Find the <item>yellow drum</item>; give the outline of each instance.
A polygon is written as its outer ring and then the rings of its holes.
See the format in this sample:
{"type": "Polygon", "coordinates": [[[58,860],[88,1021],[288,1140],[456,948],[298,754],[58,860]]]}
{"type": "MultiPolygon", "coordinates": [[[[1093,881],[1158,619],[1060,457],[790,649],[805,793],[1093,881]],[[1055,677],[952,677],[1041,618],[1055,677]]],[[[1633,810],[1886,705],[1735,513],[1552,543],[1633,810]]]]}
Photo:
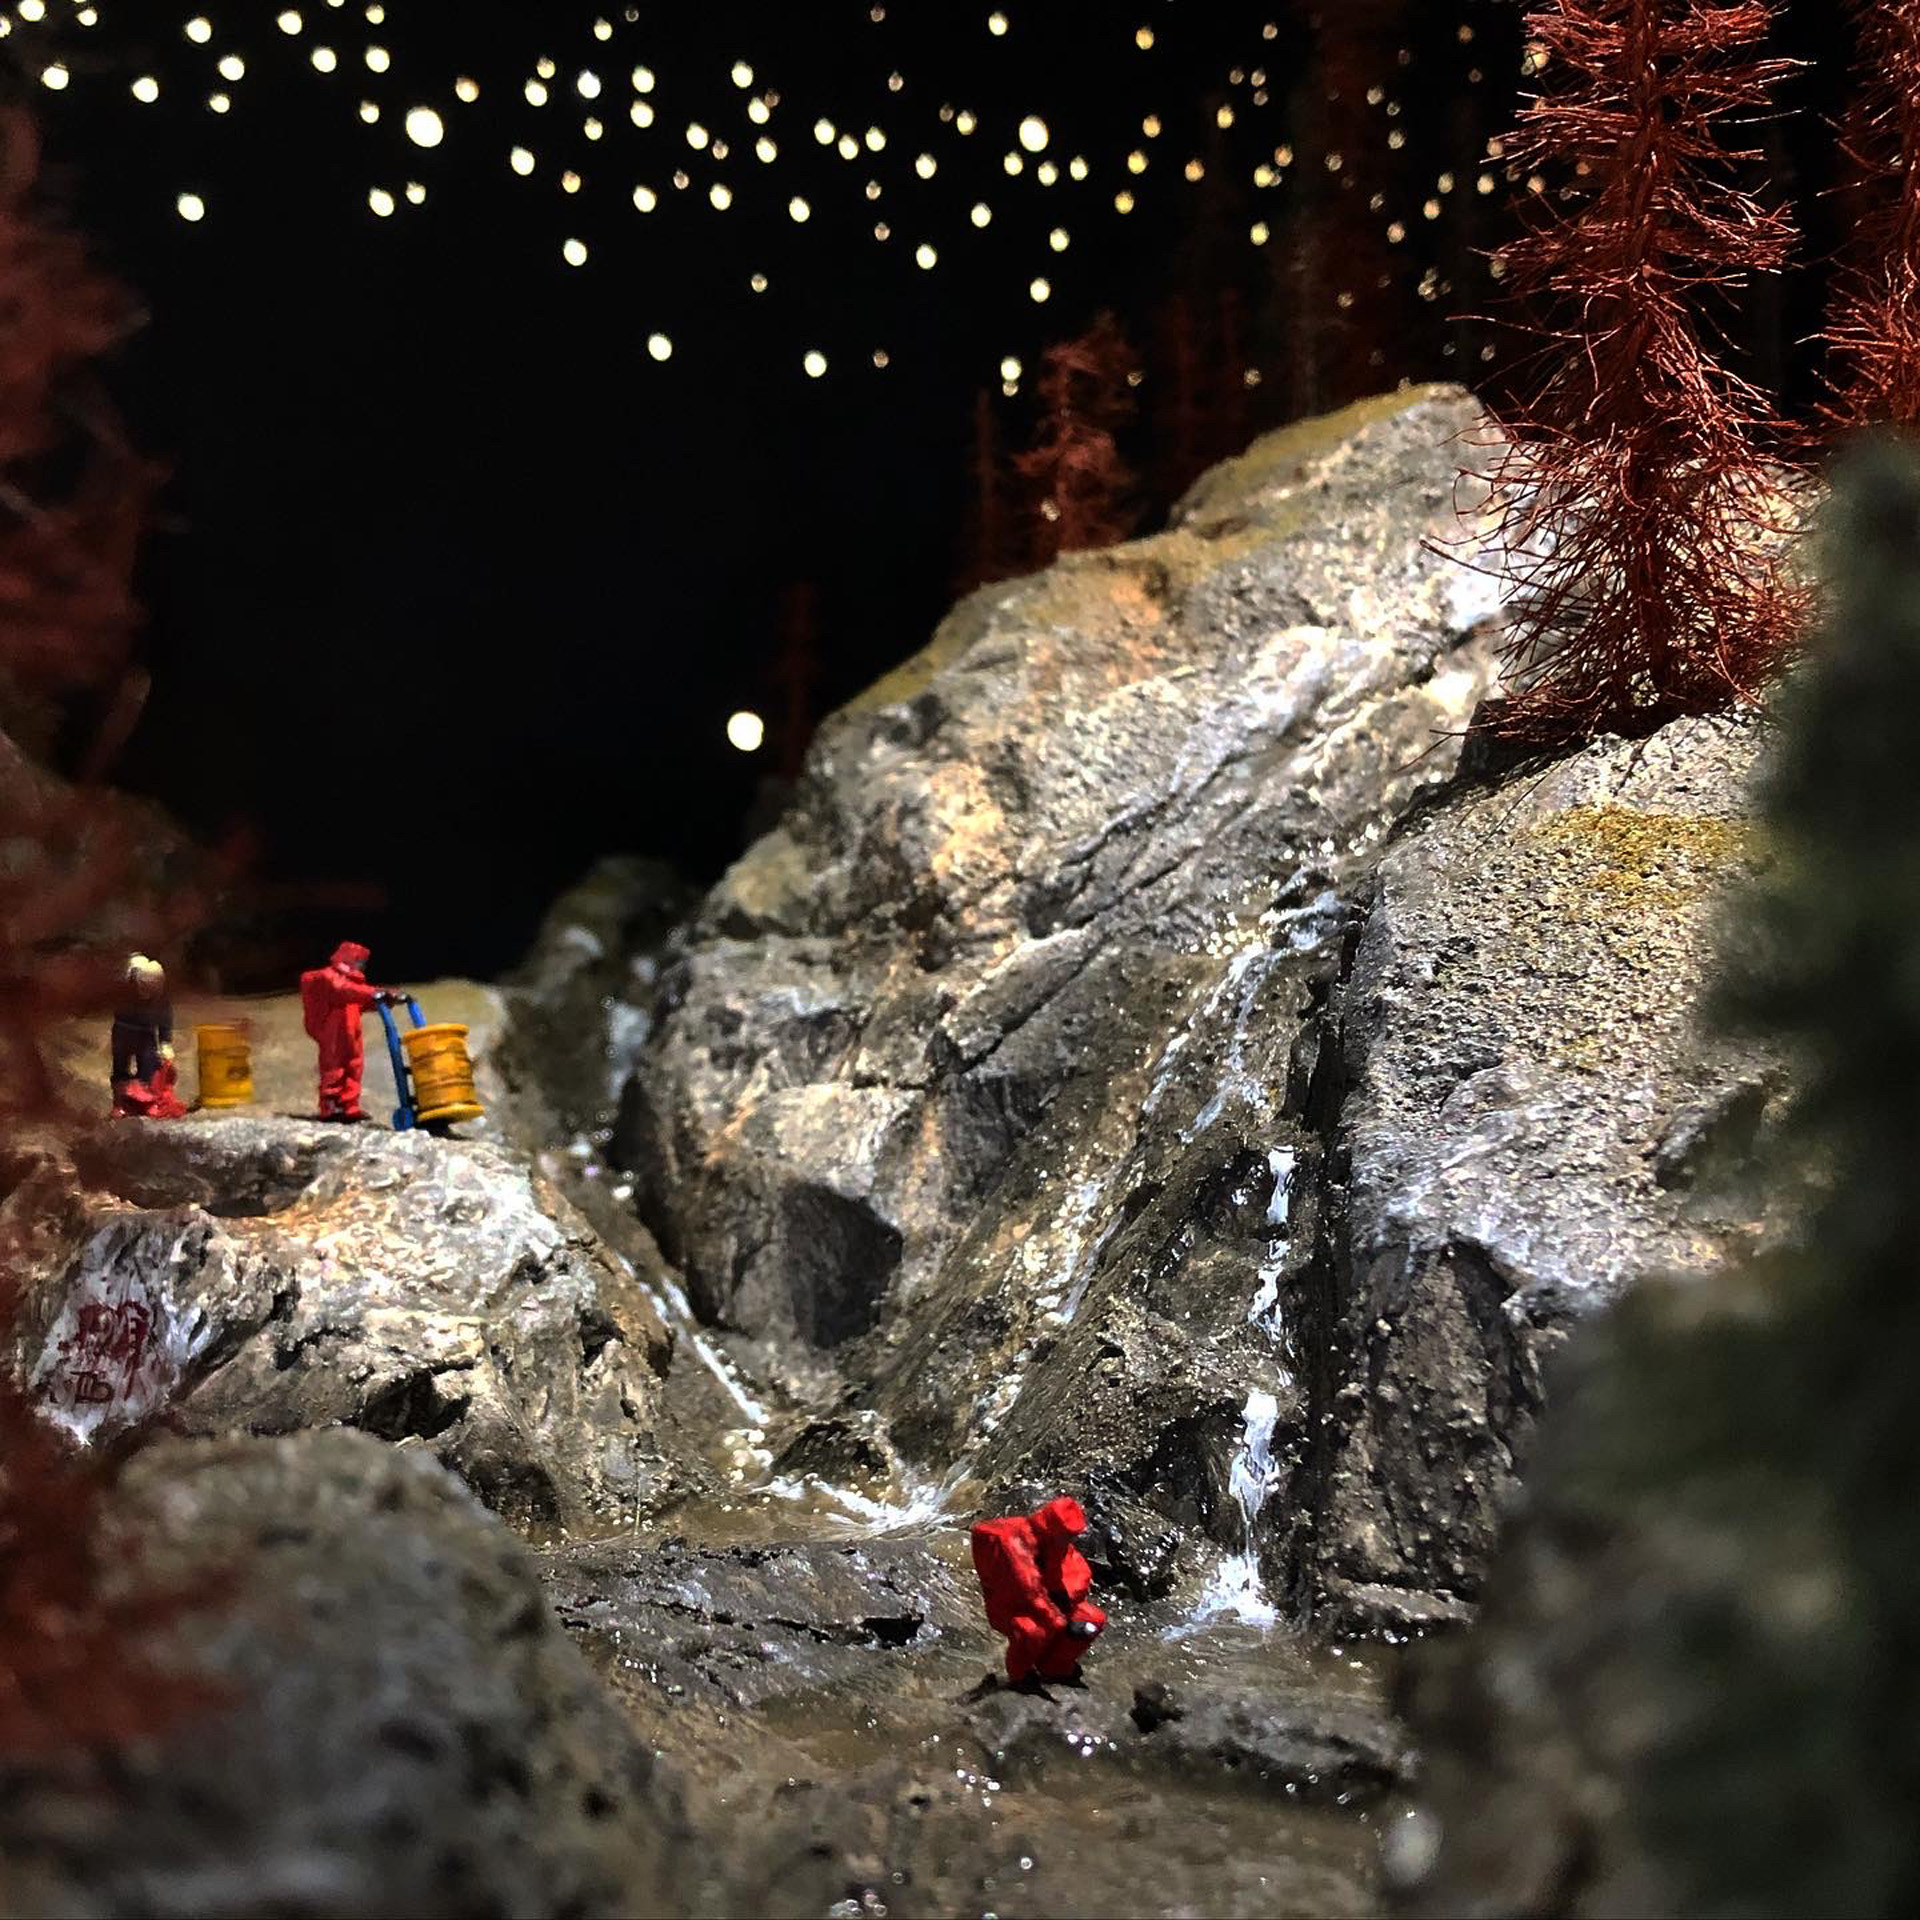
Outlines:
{"type": "Polygon", "coordinates": [[[249,1036],[244,1028],[236,1025],[201,1025],[195,1028],[199,1090],[198,1103],[203,1109],[230,1109],[250,1104],[254,1097],[249,1036]]]}
{"type": "Polygon", "coordinates": [[[466,1043],[469,1030],[465,1025],[428,1025],[401,1032],[414,1089],[418,1123],[422,1125],[450,1124],[482,1118],[484,1110],[478,1099],[466,1043]]]}

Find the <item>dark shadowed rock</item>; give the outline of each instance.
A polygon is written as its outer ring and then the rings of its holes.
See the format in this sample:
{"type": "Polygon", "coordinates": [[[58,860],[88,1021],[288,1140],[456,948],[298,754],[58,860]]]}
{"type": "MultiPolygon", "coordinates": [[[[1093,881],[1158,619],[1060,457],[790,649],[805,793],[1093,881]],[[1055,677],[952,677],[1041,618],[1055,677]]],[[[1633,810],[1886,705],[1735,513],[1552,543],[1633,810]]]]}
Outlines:
{"type": "Polygon", "coordinates": [[[1708,1040],[1699,1030],[1698,1003],[1712,963],[1712,921],[1722,887],[1751,864],[1746,821],[1754,731],[1704,721],[1677,725],[1646,742],[1597,745],[1547,773],[1460,795],[1424,816],[1380,864],[1348,972],[1313,1048],[1320,1124],[1334,1152],[1320,1257],[1331,1325],[1327,1452],[1317,1539],[1301,1541],[1320,1592],[1340,1617],[1410,1626],[1457,1617],[1474,1594],[1542,1399],[1541,1366],[1572,1325],[1648,1274],[1711,1271],[1754,1242],[1773,1218],[1761,1195],[1714,1180],[1712,1144],[1736,1133],[1748,1144],[1785,1077],[1763,1050],[1708,1040]]]}
{"type": "Polygon", "coordinates": [[[604,859],[553,905],[528,956],[504,984],[509,1019],[494,1061],[509,1089],[508,1128],[528,1146],[581,1136],[603,1139],[615,1116],[632,1054],[652,1033],[659,974],[657,951],[695,902],[690,890],[664,863],[636,857],[604,859]]]}
{"type": "Polygon", "coordinates": [[[162,1658],[208,1682],[208,1702],[188,1719],[97,1768],[78,1755],[59,1765],[11,1765],[0,1807],[8,1911],[182,1916],[619,1915],[686,1910],[700,1902],[698,1860],[686,1849],[677,1798],[548,1611],[524,1550],[434,1463],[353,1434],[329,1432],[270,1441],[162,1442],[138,1459],[115,1497],[110,1518],[120,1558],[154,1583],[197,1585],[208,1597],[167,1633],[162,1658]]]}

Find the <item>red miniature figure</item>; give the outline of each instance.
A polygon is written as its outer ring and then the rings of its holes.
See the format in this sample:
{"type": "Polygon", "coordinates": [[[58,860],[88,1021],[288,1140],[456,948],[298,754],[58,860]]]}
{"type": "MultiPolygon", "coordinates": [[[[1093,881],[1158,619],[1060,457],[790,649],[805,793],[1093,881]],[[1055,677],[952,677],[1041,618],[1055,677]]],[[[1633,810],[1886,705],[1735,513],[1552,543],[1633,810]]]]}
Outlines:
{"type": "Polygon", "coordinates": [[[143,955],[133,955],[127,968],[128,1002],[114,1017],[111,1038],[112,1117],[182,1118],[187,1111],[175,1092],[177,1079],[172,1041],[173,1019],[163,966],[143,955]]]}
{"type": "Polygon", "coordinates": [[[1074,1678],[1083,1655],[1106,1623],[1107,1614],[1088,1600],[1092,1582],[1092,1568],[1073,1542],[1087,1531],[1086,1514],[1071,1497],[1046,1502],[1034,1514],[980,1522],[971,1529],[971,1548],[991,1627],[1007,1638],[1006,1668],[1015,1684],[1035,1675],[1046,1681],[1074,1678]]]}
{"type": "Polygon", "coordinates": [[[363,1008],[399,998],[396,994],[368,986],[363,973],[370,950],[356,943],[342,942],[325,968],[306,971],[300,978],[305,1030],[317,1044],[319,1061],[319,1107],[321,1119],[357,1122],[367,1117],[360,1105],[364,1060],[361,1025],[363,1008]]]}

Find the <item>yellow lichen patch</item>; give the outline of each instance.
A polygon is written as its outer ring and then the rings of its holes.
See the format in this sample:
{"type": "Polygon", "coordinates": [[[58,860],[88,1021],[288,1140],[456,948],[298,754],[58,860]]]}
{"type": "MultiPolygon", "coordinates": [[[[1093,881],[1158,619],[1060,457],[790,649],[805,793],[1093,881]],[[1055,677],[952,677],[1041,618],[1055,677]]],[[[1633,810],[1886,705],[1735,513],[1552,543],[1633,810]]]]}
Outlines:
{"type": "Polygon", "coordinates": [[[1749,848],[1749,829],[1745,823],[1729,819],[1655,813],[1609,804],[1557,812],[1534,830],[1539,839],[1567,849],[1587,867],[1581,884],[1622,904],[1669,905],[1694,898],[1715,884],[1749,848]]]}

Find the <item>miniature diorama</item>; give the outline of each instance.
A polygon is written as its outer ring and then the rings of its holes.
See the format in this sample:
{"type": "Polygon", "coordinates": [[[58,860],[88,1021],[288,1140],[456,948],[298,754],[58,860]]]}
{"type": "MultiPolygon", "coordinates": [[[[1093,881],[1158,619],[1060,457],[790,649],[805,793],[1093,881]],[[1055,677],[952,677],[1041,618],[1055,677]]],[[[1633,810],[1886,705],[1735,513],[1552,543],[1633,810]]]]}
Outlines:
{"type": "Polygon", "coordinates": [[[0,40],[0,1911],[23,1914],[1336,1916],[1898,1914],[1913,1905],[1909,1352],[1920,997],[1920,0],[1143,0],[1135,7],[829,0],[777,6],[5,0],[0,40]]]}

